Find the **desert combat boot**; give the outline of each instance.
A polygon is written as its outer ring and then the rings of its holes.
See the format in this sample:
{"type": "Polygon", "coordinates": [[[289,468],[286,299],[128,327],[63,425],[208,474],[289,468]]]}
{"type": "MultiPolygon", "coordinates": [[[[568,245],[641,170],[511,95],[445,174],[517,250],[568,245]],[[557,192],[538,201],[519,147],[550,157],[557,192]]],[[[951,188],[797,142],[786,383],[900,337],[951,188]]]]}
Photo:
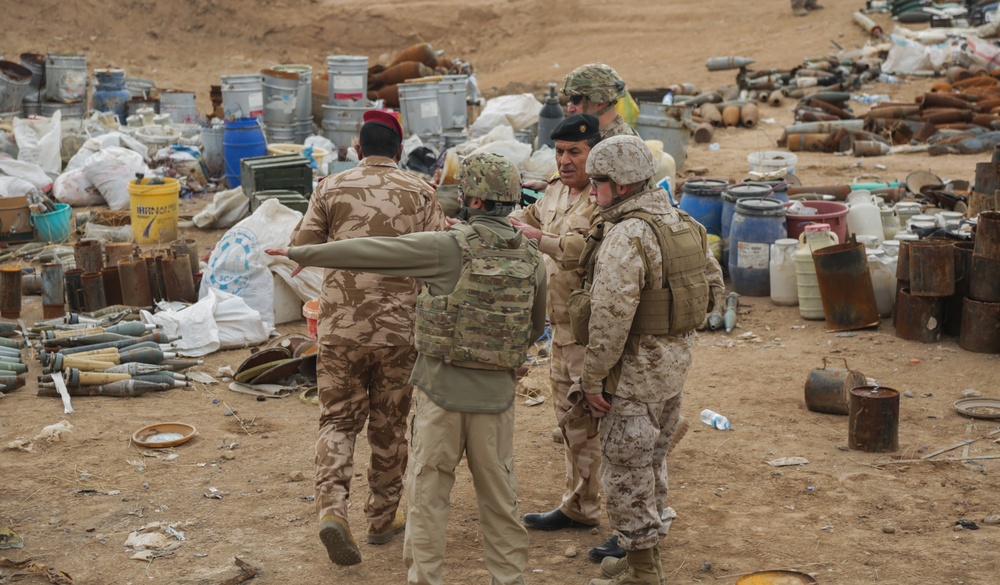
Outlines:
{"type": "MultiPolygon", "coordinates": [[[[661,585],[663,579],[662,570],[659,560],[658,548],[654,548],[635,551],[628,551],[624,560],[625,569],[610,579],[592,579],[588,585],[661,585]]],[[[602,574],[604,571],[604,564],[602,560],[602,574]]]]}

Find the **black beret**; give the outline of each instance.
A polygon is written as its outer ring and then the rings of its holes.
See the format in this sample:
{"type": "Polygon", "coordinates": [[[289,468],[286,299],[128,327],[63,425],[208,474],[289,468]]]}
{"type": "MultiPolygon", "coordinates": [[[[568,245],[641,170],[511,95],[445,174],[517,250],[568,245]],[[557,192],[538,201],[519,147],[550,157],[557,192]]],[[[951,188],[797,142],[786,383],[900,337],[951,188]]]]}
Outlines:
{"type": "Polygon", "coordinates": [[[564,118],[555,129],[551,132],[550,137],[553,140],[576,141],[583,141],[592,138],[596,138],[600,136],[599,122],[597,118],[590,114],[573,114],[564,118]]]}

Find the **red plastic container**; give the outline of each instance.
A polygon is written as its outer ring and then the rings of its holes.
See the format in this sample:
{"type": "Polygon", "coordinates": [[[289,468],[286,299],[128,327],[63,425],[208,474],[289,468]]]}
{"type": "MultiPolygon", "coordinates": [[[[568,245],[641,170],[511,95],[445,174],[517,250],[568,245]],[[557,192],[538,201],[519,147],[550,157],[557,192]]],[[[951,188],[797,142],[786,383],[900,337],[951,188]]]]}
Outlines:
{"type": "MultiPolygon", "coordinates": [[[[847,233],[847,217],[849,210],[848,204],[834,201],[800,201],[804,206],[816,209],[818,213],[814,215],[797,215],[789,213],[785,215],[788,238],[798,239],[799,235],[803,232],[806,225],[814,223],[824,223],[830,225],[831,231],[837,234],[840,242],[846,241],[847,233]]],[[[786,208],[792,203],[785,203],[786,208]]]]}
{"type": "Polygon", "coordinates": [[[320,299],[316,298],[306,302],[303,306],[303,315],[306,319],[309,338],[315,341],[318,336],[318,319],[319,303],[320,299]]]}

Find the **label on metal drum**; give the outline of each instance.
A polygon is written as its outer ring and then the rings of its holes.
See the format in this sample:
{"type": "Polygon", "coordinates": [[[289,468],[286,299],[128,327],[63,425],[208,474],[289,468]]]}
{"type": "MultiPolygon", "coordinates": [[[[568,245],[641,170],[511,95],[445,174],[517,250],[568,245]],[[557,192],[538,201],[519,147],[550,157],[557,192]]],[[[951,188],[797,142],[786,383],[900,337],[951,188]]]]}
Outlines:
{"type": "Polygon", "coordinates": [[[420,105],[420,118],[434,118],[439,116],[439,112],[437,100],[430,102],[422,102],[420,105]]]}
{"type": "Polygon", "coordinates": [[[362,92],[364,88],[365,78],[357,75],[333,75],[334,99],[360,99],[364,97],[362,92]]]}
{"type": "Polygon", "coordinates": [[[761,243],[739,242],[738,249],[737,264],[738,268],[755,269],[769,269],[769,245],[761,243]]]}
{"type": "Polygon", "coordinates": [[[248,95],[249,117],[258,117],[263,116],[264,111],[263,102],[263,92],[253,92],[248,95]]]}

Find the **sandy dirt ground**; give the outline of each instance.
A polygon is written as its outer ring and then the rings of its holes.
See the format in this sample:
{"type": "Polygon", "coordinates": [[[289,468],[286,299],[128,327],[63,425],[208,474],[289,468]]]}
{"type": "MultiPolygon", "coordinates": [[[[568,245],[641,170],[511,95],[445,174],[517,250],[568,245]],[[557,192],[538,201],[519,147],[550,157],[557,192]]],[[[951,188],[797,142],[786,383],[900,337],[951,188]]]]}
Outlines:
{"type": "MultiPolygon", "coordinates": [[[[993,432],[997,423],[960,417],[951,406],[968,388],[997,398],[998,356],[965,352],[950,338],[926,345],[897,339],[890,322],[847,338],[825,332],[822,322],[800,320],[797,308],[775,307],[767,298],[743,298],[737,331],[699,334],[682,410],[694,425],[670,458],[670,504],[679,515],[661,548],[667,583],[733,583],[746,572],[794,567],[824,584],[997,584],[999,527],[982,525],[983,518],[1000,513],[999,460],[940,461],[952,457],[1000,457],[994,436],[923,461],[920,456],[993,432]],[[910,396],[901,398],[898,453],[874,454],[848,450],[848,417],[808,412],[803,401],[803,381],[827,357],[846,360],[850,367],[910,396]],[[720,432],[696,421],[703,407],[728,415],[733,430],[720,432]],[[809,459],[803,466],[774,468],[766,462],[791,455],[809,459]],[[961,518],[982,524],[978,531],[955,528],[961,518]]],[[[400,537],[383,546],[360,545],[364,563],[347,569],[331,565],[317,537],[311,483],[316,408],[293,398],[261,401],[231,391],[222,383],[130,399],[76,398],[74,415],[63,416],[59,400],[36,397],[33,383],[0,399],[0,443],[36,435],[43,426],[68,418],[74,427],[57,442],[37,444],[31,453],[0,450],[0,525],[24,537],[24,549],[0,551],[0,558],[36,560],[71,575],[78,584],[218,584],[239,575],[234,556],[257,568],[253,583],[401,583],[405,580],[400,537]],[[124,542],[130,533],[154,522],[173,523],[186,538],[171,555],[146,561],[130,560],[124,542]],[[174,420],[196,425],[198,437],[176,448],[153,452],[130,443],[131,433],[146,424],[174,420]]],[[[733,82],[733,72],[709,73],[703,65],[707,57],[736,54],[754,58],[761,67],[791,68],[805,57],[865,44],[864,33],[849,18],[861,1],[826,0],[826,10],[793,19],[787,1],[622,2],[601,4],[576,0],[435,0],[362,3],[327,0],[279,0],[266,5],[235,0],[82,0],[71,2],[6,2],[0,53],[85,51],[92,67],[114,65],[166,87],[198,91],[199,103],[208,106],[208,88],[223,74],[250,72],[277,62],[309,63],[322,71],[327,54],[366,54],[376,63],[414,42],[425,41],[475,65],[485,95],[541,90],[580,64],[599,60],[613,65],[633,89],[689,82],[708,89],[733,82]]],[[[559,501],[564,472],[561,447],[551,441],[552,401],[528,407],[523,400],[532,389],[547,393],[545,364],[532,368],[517,402],[517,465],[522,513],[552,509],[559,501]]],[[[796,174],[807,184],[843,183],[868,172],[890,180],[924,169],[946,178],[973,180],[976,165],[990,156],[897,156],[863,160],[823,154],[801,154],[796,174]]],[[[585,552],[609,534],[606,523],[594,531],[534,533],[526,581],[538,584],[580,584],[599,574],[585,552]]],[[[762,107],[760,128],[717,131],[718,150],[692,144],[686,166],[706,166],[710,177],[742,179],[749,151],[772,148],[792,114],[789,106],[762,107]]],[[[487,583],[472,482],[463,467],[452,495],[445,583],[487,583]]],[[[350,523],[361,536],[368,448],[360,439],[350,523]]],[[[249,349],[212,354],[199,369],[208,373],[244,360],[249,349]]],[[[867,88],[910,102],[929,82],[915,80],[905,85],[867,88]]],[[[189,231],[205,253],[222,231],[189,231]]],[[[23,308],[26,321],[41,318],[37,297],[23,308]]],[[[184,200],[181,214],[193,214],[207,199],[184,200]]],[[[282,333],[303,333],[304,321],[279,327],[282,333]]],[[[44,577],[25,577],[17,583],[46,583],[44,577]]],[[[32,377],[41,368],[32,358],[32,377]]]]}

